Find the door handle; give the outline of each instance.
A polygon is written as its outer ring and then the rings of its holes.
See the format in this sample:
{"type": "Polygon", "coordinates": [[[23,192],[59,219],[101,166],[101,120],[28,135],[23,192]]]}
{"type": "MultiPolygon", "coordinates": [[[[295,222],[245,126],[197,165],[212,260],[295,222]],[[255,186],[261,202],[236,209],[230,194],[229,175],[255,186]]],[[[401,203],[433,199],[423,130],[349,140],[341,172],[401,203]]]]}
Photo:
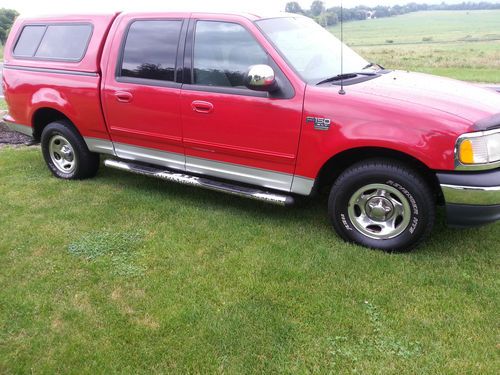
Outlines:
{"type": "Polygon", "coordinates": [[[131,101],[133,97],[131,93],[123,91],[118,91],[114,93],[114,94],[118,102],[126,103],[131,102],[131,101]]]}
{"type": "Polygon", "coordinates": [[[209,102],[204,101],[200,101],[196,100],[198,101],[193,101],[191,104],[193,111],[200,113],[208,114],[212,112],[213,112],[214,108],[213,104],[209,102]]]}

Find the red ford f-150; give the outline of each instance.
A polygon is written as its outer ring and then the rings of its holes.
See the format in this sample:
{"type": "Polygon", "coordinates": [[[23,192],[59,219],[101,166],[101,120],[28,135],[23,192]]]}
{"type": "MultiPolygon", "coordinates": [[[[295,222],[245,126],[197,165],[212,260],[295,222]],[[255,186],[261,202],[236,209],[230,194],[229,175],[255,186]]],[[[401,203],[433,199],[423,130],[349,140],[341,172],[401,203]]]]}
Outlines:
{"type": "Polygon", "coordinates": [[[281,204],[290,204],[299,196],[310,196],[323,187],[330,189],[328,208],[333,227],[343,239],[374,248],[403,251],[413,248],[432,231],[437,205],[445,205],[449,224],[457,226],[477,225],[500,220],[500,94],[468,84],[423,74],[387,70],[365,60],[345,45],[341,67],[341,42],[308,18],[290,14],[271,16],[188,13],[119,13],[110,15],[80,15],[16,20],[6,44],[3,83],[9,113],[3,119],[14,130],[30,135],[41,147],[46,163],[56,178],[81,179],[95,176],[102,154],[108,167],[281,204]]]}

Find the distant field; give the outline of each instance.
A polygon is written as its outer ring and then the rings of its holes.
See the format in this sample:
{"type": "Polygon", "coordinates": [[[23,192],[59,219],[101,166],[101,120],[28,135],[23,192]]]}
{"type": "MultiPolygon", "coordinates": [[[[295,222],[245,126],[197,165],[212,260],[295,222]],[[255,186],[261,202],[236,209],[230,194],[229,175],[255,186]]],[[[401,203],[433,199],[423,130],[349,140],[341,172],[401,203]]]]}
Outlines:
{"type": "MultiPolygon", "coordinates": [[[[390,18],[351,22],[343,24],[345,41],[368,60],[377,62],[388,68],[420,71],[470,81],[489,82],[496,83],[500,82],[500,11],[452,11],[418,12],[390,18]]],[[[340,26],[330,29],[336,36],[340,36],[340,26]]]]}

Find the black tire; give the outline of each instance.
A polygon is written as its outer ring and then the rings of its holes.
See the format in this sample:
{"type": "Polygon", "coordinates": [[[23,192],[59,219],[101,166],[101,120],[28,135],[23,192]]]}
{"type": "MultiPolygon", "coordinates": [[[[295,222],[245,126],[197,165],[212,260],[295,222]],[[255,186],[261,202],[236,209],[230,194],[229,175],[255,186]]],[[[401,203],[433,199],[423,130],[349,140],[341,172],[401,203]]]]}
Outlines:
{"type": "Polygon", "coordinates": [[[44,128],[41,137],[41,145],[42,151],[46,164],[53,175],[59,178],[69,180],[90,178],[96,175],[99,167],[99,154],[90,152],[84,140],[71,123],[67,121],[57,121],[49,124],[44,128]],[[61,145],[65,146],[64,153],[60,151],[51,151],[51,143],[53,147],[57,147],[61,145]],[[61,161],[67,160],[64,158],[68,158],[66,166],[62,165],[61,161]],[[60,144],[56,145],[57,141],[60,144]]]}
{"type": "Polygon", "coordinates": [[[406,252],[415,248],[431,233],[435,219],[435,200],[432,190],[421,176],[405,164],[387,159],[374,159],[357,163],[342,173],[335,182],[331,190],[328,203],[328,211],[334,229],[344,240],[356,243],[366,247],[387,251],[406,252]],[[389,226],[384,225],[390,222],[389,226]],[[388,231],[386,235],[384,230],[388,231]]]}

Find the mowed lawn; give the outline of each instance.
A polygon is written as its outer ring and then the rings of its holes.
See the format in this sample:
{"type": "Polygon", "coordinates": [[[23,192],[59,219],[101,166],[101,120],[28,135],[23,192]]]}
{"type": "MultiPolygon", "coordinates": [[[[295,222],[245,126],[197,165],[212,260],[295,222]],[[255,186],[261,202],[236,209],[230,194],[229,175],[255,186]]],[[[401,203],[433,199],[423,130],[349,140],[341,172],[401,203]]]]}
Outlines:
{"type": "Polygon", "coordinates": [[[432,238],[414,253],[391,255],[343,243],[330,229],[323,197],[302,208],[284,208],[102,168],[96,179],[74,182],[53,179],[45,166],[38,148],[0,148],[0,373],[49,373],[309,373],[432,374],[497,373],[499,366],[499,224],[476,229],[454,230],[444,227],[442,214],[432,238]]]}
{"type": "MultiPolygon", "coordinates": [[[[344,36],[347,43],[368,60],[377,62],[390,69],[399,69],[425,72],[470,81],[481,82],[500,83],[500,10],[491,10],[487,11],[443,11],[411,13],[395,17],[361,21],[348,22],[344,23],[344,36]]],[[[340,26],[331,29],[336,36],[340,37],[340,26]]]]}

